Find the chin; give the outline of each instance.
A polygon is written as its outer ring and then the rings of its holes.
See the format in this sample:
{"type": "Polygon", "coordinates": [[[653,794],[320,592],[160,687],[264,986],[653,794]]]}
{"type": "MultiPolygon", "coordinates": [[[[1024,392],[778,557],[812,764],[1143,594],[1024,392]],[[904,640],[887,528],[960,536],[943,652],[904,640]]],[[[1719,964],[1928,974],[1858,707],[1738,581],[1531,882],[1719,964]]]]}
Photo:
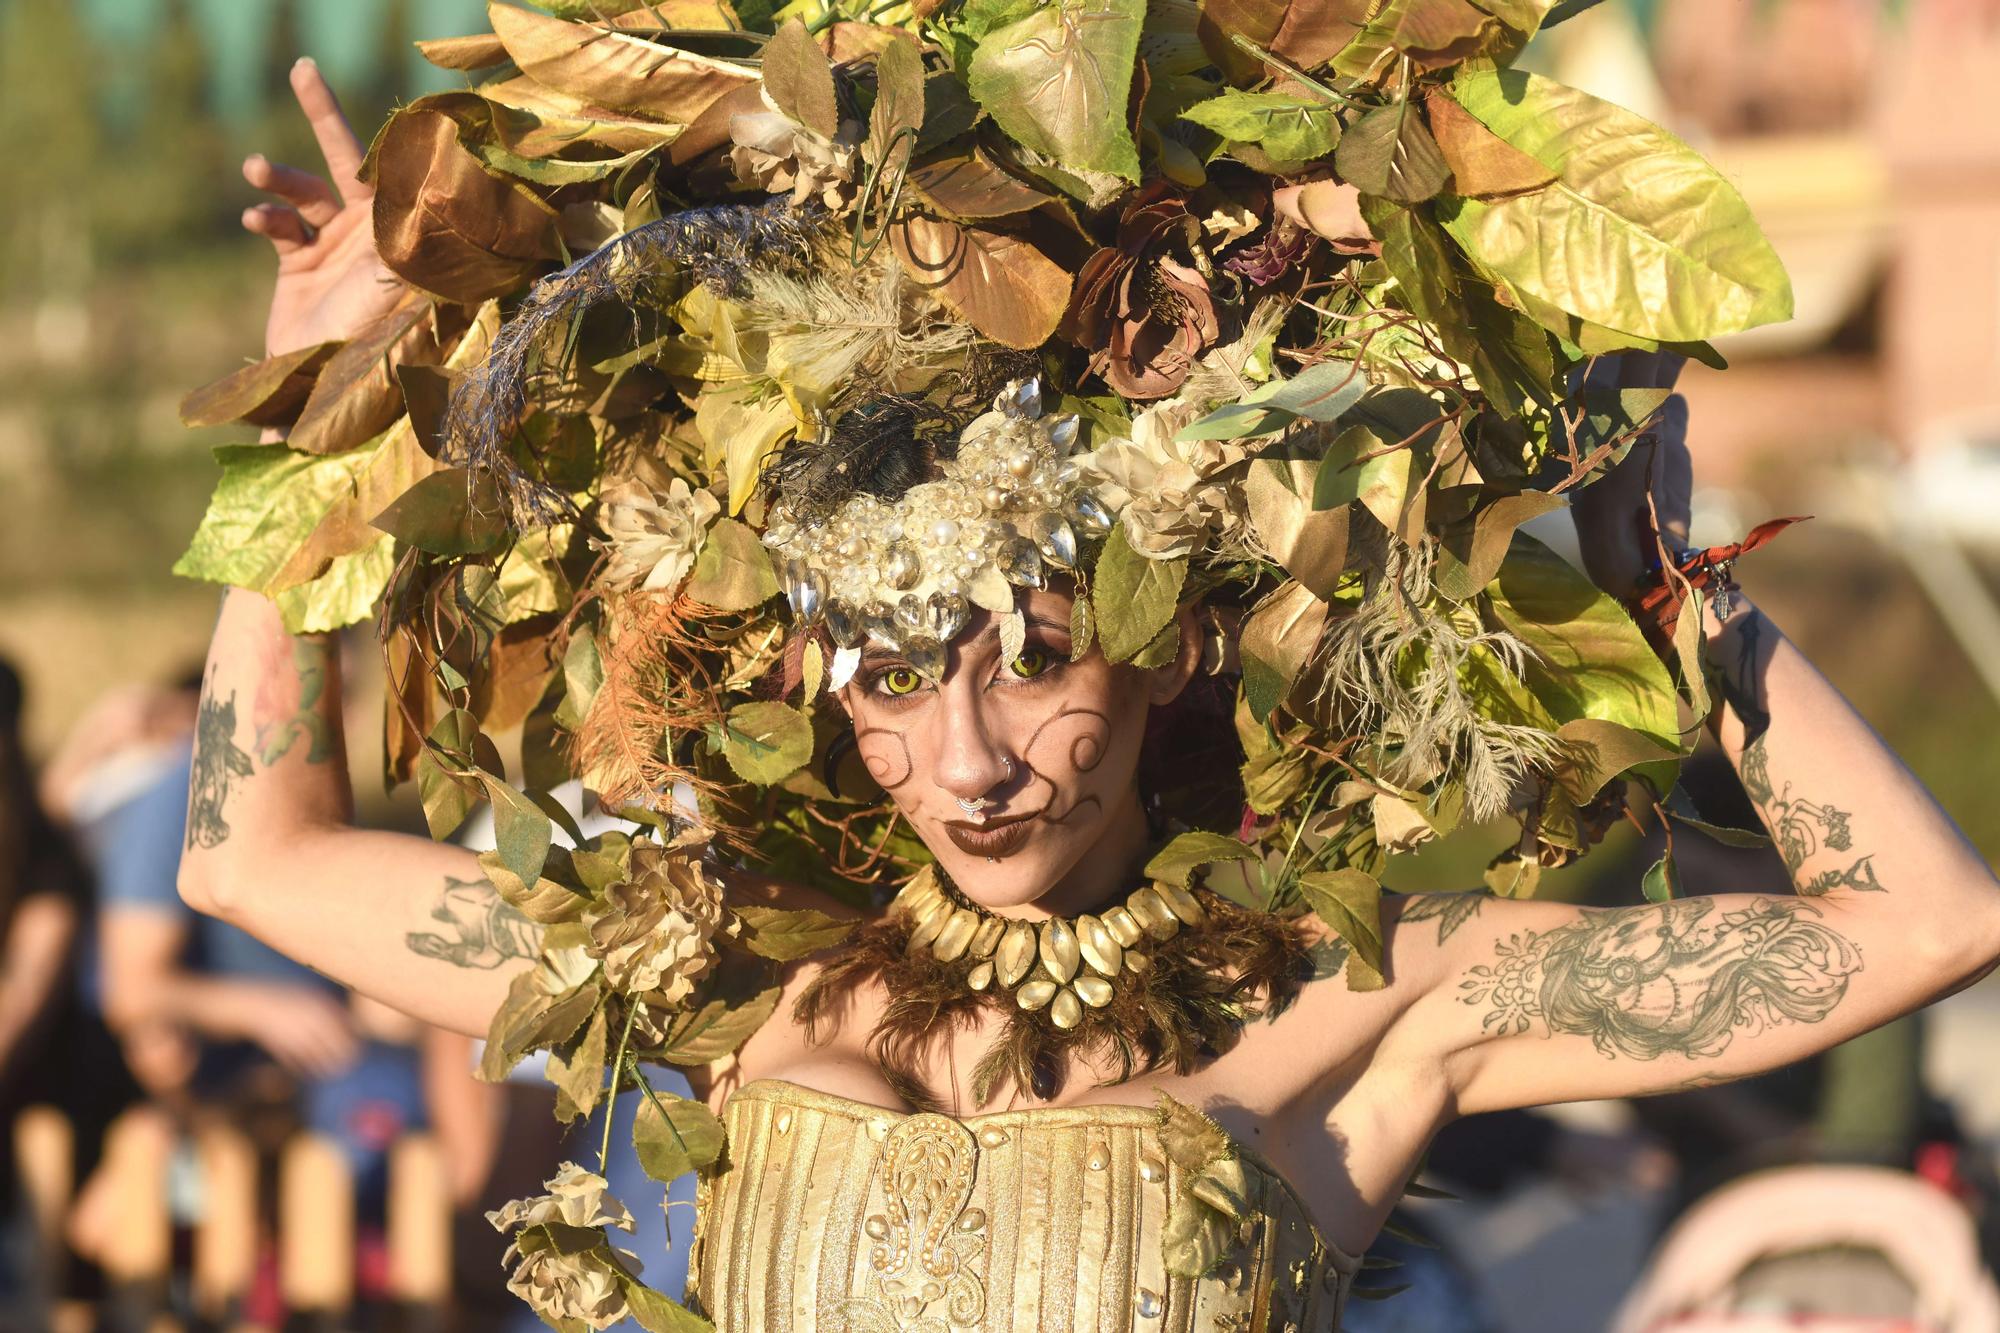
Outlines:
{"type": "Polygon", "coordinates": [[[1046,895],[1081,858],[1097,829],[1057,829],[1035,818],[1014,830],[1004,827],[985,835],[941,824],[925,834],[925,842],[965,898],[987,909],[1004,910],[1025,906],[1046,895]]]}

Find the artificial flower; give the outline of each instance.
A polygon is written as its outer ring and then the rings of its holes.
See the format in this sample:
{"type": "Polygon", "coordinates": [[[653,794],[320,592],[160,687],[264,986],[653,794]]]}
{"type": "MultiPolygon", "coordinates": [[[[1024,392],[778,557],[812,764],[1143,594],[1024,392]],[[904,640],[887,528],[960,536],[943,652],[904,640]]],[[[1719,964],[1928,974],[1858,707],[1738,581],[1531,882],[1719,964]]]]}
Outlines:
{"type": "Polygon", "coordinates": [[[668,849],[644,842],[633,849],[630,878],[609,886],[604,901],[587,910],[582,918],[590,938],[588,953],[602,963],[606,983],[627,995],[644,995],[649,1006],[675,1006],[685,1000],[716,957],[713,938],[723,918],[721,886],[706,874],[700,860],[683,849],[668,849]]]}
{"type": "Polygon", "coordinates": [[[727,158],[740,183],[774,194],[790,193],[794,207],[815,199],[831,212],[844,212],[854,201],[862,127],[858,121],[844,121],[834,140],[795,122],[773,106],[765,94],[765,110],[732,116],[729,125],[733,146],[727,158]]]}
{"type": "Polygon", "coordinates": [[[1186,557],[1213,537],[1221,547],[1239,546],[1248,520],[1247,498],[1232,470],[1249,457],[1251,450],[1236,441],[1181,441],[1179,431],[1203,413],[1202,406],[1174,400],[1144,409],[1133,419],[1130,436],[1115,438],[1076,460],[1095,485],[1098,498],[1123,520],[1127,540],[1137,553],[1162,560],[1186,557]]]}
{"type": "Polygon", "coordinates": [[[622,590],[638,587],[648,591],[672,590],[687,576],[703,544],[708,527],[720,513],[720,501],[708,490],[691,490],[686,481],[676,477],[664,494],[636,480],[626,479],[606,487],[600,498],[598,523],[606,538],[593,544],[611,555],[601,581],[606,588],[622,590]]]}
{"type": "Polygon", "coordinates": [[[1064,328],[1070,340],[1093,351],[1091,366],[1118,393],[1130,399],[1159,399],[1176,392],[1186,380],[1200,354],[1220,337],[1220,322],[1206,274],[1206,254],[1200,247],[1201,224],[1167,182],[1158,182],[1139,193],[1122,215],[1115,248],[1101,248],[1084,261],[1064,328]]]}
{"type": "Polygon", "coordinates": [[[523,1253],[518,1246],[511,1246],[504,1257],[515,1264],[506,1287],[548,1322],[575,1320],[594,1330],[603,1330],[625,1319],[630,1312],[616,1271],[605,1255],[593,1250],[566,1254],[553,1247],[523,1253]]]}
{"type": "Polygon", "coordinates": [[[486,1214],[487,1220],[501,1232],[554,1223],[581,1228],[600,1228],[608,1226],[630,1231],[634,1221],[625,1206],[609,1194],[606,1178],[565,1161],[555,1176],[544,1183],[547,1194],[512,1201],[486,1214]]]}

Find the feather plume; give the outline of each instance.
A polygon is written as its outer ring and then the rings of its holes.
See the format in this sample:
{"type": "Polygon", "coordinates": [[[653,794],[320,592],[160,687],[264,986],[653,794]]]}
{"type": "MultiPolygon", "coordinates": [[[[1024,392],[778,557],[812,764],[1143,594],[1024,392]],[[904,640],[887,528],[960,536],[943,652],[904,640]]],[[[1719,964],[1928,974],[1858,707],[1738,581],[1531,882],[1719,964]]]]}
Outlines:
{"type": "Polygon", "coordinates": [[[608,599],[598,646],[604,676],[590,708],[570,740],[572,772],[583,775],[607,807],[630,804],[658,805],[677,782],[689,782],[699,796],[714,795],[713,785],[676,757],[676,740],[696,734],[720,720],[713,656],[694,627],[694,606],[684,598],[635,593],[608,599]]]}
{"type": "Polygon", "coordinates": [[[933,300],[906,284],[901,266],[891,257],[858,271],[836,263],[805,273],[763,268],[748,275],[745,329],[768,336],[771,364],[783,366],[789,385],[837,406],[846,386],[905,393],[919,390],[959,363],[978,338],[969,325],[946,316],[933,300]]]}

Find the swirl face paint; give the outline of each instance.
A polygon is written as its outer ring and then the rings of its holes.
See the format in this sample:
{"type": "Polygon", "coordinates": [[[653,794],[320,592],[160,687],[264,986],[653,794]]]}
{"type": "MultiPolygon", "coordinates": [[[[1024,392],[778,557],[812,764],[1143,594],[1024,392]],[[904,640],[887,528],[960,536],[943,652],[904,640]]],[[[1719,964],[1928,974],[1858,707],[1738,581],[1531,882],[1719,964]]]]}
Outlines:
{"type": "Polygon", "coordinates": [[[1177,694],[1188,673],[1182,663],[1151,670],[1108,663],[1095,648],[1072,663],[1069,594],[1038,589],[1020,599],[1028,633],[1019,658],[1005,662],[992,618],[974,622],[952,647],[943,679],[934,685],[892,651],[871,649],[839,698],[853,720],[859,757],[964,894],[988,908],[1035,905],[1040,911],[1060,912],[1072,898],[1087,906],[1120,886],[1145,845],[1146,829],[1135,777],[1147,712],[1177,694]]]}

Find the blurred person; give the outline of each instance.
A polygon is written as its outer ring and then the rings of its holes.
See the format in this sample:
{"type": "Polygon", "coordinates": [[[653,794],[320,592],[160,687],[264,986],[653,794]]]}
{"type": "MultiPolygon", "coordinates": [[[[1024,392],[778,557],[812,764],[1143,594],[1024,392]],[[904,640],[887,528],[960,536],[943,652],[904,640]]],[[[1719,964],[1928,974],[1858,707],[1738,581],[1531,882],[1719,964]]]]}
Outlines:
{"type": "Polygon", "coordinates": [[[91,908],[88,875],[69,840],[43,810],[30,774],[21,729],[26,699],[22,679],[12,664],[0,659],[0,1219],[0,1321],[28,1310],[40,1299],[78,1292],[50,1288],[49,1273],[29,1269],[35,1258],[50,1264],[61,1256],[32,1256],[27,1217],[21,1215],[15,1148],[15,1120],[24,1108],[40,1104],[61,1109],[73,1130],[72,1179],[81,1178],[98,1160],[105,1125],[134,1095],[109,1035],[81,999],[77,976],[83,935],[91,908]]]}
{"type": "MultiPolygon", "coordinates": [[[[366,1024],[341,988],[236,929],[189,911],[174,888],[180,855],[200,834],[187,821],[197,717],[193,696],[184,682],[163,689],[122,689],[88,712],[59,754],[44,788],[59,797],[97,876],[96,987],[107,1019],[123,1043],[134,1074],[166,1120],[183,1129],[197,1117],[221,1114],[245,1130],[267,1156],[296,1128],[322,1133],[342,1146],[354,1174],[359,1212],[364,1221],[362,1272],[377,1273],[388,1151],[397,1136],[423,1122],[415,1052],[402,1040],[407,1023],[377,1006],[366,1024]]],[[[117,1222],[105,1180],[86,1183],[74,1230],[83,1245],[114,1244],[117,1222]]],[[[260,743],[268,755],[324,744],[292,721],[266,718],[260,743]]]]}

